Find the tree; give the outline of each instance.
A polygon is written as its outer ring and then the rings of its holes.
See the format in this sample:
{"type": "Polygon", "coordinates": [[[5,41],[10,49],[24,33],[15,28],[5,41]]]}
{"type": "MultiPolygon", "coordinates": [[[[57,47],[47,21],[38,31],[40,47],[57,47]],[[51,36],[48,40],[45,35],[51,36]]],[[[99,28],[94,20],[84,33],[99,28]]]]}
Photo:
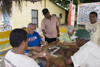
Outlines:
{"type": "Polygon", "coordinates": [[[41,0],[0,0],[0,1],[2,8],[3,14],[4,12],[5,14],[6,10],[9,15],[11,14],[12,2],[13,1],[15,1],[16,4],[19,8],[20,11],[22,7],[21,6],[22,2],[25,1],[29,1],[33,3],[39,1],[43,1],[41,0]]]}
{"type": "MultiPolygon", "coordinates": [[[[55,3],[61,4],[59,5],[65,7],[63,8],[68,8],[71,0],[50,0],[53,1],[55,3]]],[[[100,0],[79,0],[81,3],[86,3],[95,2],[99,2],[100,0]]],[[[77,5],[76,6],[77,8],[78,4],[78,0],[74,0],[73,0],[73,4],[77,5]]]]}

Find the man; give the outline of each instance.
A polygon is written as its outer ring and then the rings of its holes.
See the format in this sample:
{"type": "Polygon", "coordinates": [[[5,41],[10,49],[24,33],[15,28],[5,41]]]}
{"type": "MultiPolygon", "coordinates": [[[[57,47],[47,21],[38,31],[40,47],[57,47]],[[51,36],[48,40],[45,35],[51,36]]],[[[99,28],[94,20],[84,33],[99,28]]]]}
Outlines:
{"type": "MultiPolygon", "coordinates": [[[[25,55],[24,51],[27,49],[28,43],[28,39],[26,31],[21,29],[15,29],[11,31],[10,36],[10,43],[13,48],[7,52],[7,53],[4,60],[5,62],[5,67],[41,67],[35,62],[34,58],[35,59],[39,57],[44,57],[43,54],[45,52],[42,52],[38,54],[31,57],[31,58],[25,55]]],[[[46,54],[46,56],[45,56],[47,60],[47,62],[45,66],[45,67],[49,67],[49,65],[50,55],[46,54]]]]}
{"type": "Polygon", "coordinates": [[[100,48],[100,22],[97,22],[97,20],[98,16],[96,12],[91,12],[89,15],[90,23],[87,23],[85,27],[88,32],[90,33],[91,41],[92,41],[98,44],[100,48]]]}
{"type": "MultiPolygon", "coordinates": [[[[38,33],[41,38],[43,38],[43,36],[41,36],[40,29],[41,28],[36,28],[35,32],[36,31],[38,33]]],[[[27,29],[27,27],[23,27],[20,29],[27,29]]],[[[37,23],[36,22],[32,22],[32,23],[37,25],[37,23]]]]}
{"type": "Polygon", "coordinates": [[[62,54],[65,61],[67,65],[71,64],[72,62],[74,65],[74,67],[100,67],[100,47],[95,43],[91,41],[90,40],[90,36],[88,32],[88,31],[82,29],[78,29],[80,30],[77,30],[75,36],[76,36],[75,39],[76,37],[76,42],[79,48],[79,50],[74,48],[75,49],[63,49],[61,50],[61,54],[62,54]],[[71,51],[69,50],[76,52],[74,51],[78,51],[72,56],[70,57],[72,58],[67,58],[66,55],[66,51],[71,51]]]}
{"type": "Polygon", "coordinates": [[[41,29],[43,33],[43,34],[45,37],[45,42],[46,40],[49,44],[50,43],[54,41],[56,41],[56,36],[60,37],[58,36],[60,35],[59,32],[59,25],[58,27],[59,23],[56,17],[55,16],[51,16],[49,10],[47,9],[43,9],[42,11],[45,18],[42,20],[41,25],[41,29]]]}
{"type": "Polygon", "coordinates": [[[74,26],[70,25],[67,27],[67,32],[69,33],[65,33],[59,37],[56,41],[57,41],[57,45],[61,45],[60,41],[65,41],[62,43],[65,47],[65,45],[74,46],[78,46],[76,44],[76,40],[75,39],[71,39],[71,36],[75,35],[74,34],[74,26]]]}
{"type": "Polygon", "coordinates": [[[32,50],[41,51],[41,49],[40,44],[46,46],[49,44],[47,42],[43,42],[40,37],[38,33],[34,31],[36,30],[36,24],[30,23],[29,22],[27,30],[28,40],[28,47],[26,51],[25,49],[25,53],[28,53],[32,50]]]}

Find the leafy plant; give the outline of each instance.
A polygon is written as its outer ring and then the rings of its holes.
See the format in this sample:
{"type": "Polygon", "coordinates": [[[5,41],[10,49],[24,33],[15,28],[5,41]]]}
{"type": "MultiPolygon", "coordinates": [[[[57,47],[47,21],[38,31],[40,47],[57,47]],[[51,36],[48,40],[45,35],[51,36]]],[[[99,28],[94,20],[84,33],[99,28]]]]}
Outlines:
{"type": "Polygon", "coordinates": [[[1,4],[2,3],[1,7],[2,5],[2,10],[4,14],[7,10],[7,12],[10,16],[11,13],[12,3],[12,1],[15,1],[16,4],[19,8],[20,11],[22,7],[21,6],[23,1],[29,1],[33,3],[39,1],[43,1],[41,0],[0,0],[1,4]]]}
{"type": "MultiPolygon", "coordinates": [[[[69,2],[73,0],[51,0],[52,1],[55,3],[61,4],[59,5],[65,7],[63,8],[68,8],[70,6],[67,6],[71,3],[69,2]]],[[[85,3],[96,2],[100,2],[100,0],[79,0],[81,3],[85,3]]],[[[76,6],[77,8],[78,5],[78,0],[74,0],[73,1],[73,4],[77,5],[76,6]]]]}

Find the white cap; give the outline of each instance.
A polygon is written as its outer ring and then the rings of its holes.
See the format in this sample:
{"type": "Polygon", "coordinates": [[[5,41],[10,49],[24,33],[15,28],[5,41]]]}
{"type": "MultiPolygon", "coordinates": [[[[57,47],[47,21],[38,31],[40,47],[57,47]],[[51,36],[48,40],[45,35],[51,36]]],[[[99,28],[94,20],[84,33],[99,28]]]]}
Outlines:
{"type": "Polygon", "coordinates": [[[74,30],[74,26],[70,25],[67,27],[67,31],[70,32],[72,32],[74,30]]]}
{"type": "Polygon", "coordinates": [[[32,22],[33,24],[37,24],[37,22],[32,22]]]}

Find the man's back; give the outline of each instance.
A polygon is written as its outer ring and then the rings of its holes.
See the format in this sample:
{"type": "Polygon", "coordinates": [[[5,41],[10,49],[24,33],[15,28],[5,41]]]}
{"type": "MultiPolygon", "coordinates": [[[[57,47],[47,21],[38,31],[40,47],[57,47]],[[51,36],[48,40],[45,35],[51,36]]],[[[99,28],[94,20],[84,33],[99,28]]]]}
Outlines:
{"type": "Polygon", "coordinates": [[[100,47],[95,43],[91,41],[88,42],[84,45],[82,47],[81,46],[79,51],[78,51],[71,57],[75,67],[81,66],[79,67],[100,67],[100,47]]]}
{"type": "Polygon", "coordinates": [[[96,22],[95,24],[87,23],[85,27],[88,32],[89,32],[91,37],[91,41],[92,41],[98,44],[100,48],[100,22],[96,22]]]}
{"type": "Polygon", "coordinates": [[[28,57],[23,54],[17,54],[13,53],[10,49],[6,55],[4,61],[5,59],[5,67],[9,67],[7,66],[12,67],[39,67],[35,61],[29,57],[28,57]]]}

